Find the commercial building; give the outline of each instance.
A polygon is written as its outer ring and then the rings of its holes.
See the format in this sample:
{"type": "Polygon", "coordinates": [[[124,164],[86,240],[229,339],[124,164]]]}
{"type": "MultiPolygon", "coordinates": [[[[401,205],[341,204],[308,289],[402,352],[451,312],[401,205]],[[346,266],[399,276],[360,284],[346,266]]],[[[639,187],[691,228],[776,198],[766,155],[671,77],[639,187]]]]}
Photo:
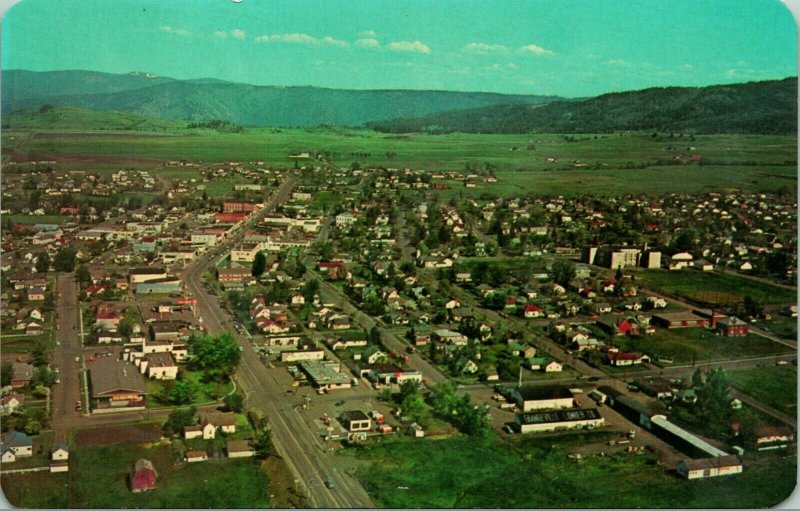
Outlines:
{"type": "Polygon", "coordinates": [[[343,389],[351,388],[351,379],[349,375],[341,372],[340,363],[317,360],[302,361],[299,366],[308,377],[315,387],[326,390],[343,389]]]}
{"type": "Polygon", "coordinates": [[[144,378],[137,367],[131,362],[113,357],[99,357],[89,365],[90,385],[92,407],[95,412],[102,410],[115,409],[143,409],[146,392],[146,383],[144,378]]]}
{"type": "Polygon", "coordinates": [[[517,414],[515,417],[515,421],[518,426],[521,433],[541,432],[571,429],[590,429],[604,425],[604,419],[595,408],[589,408],[587,409],[578,409],[534,412],[517,414]]]}
{"type": "Polygon", "coordinates": [[[525,412],[536,410],[545,410],[571,408],[575,407],[572,393],[569,389],[563,386],[557,385],[555,386],[538,386],[516,387],[509,390],[510,396],[515,399],[519,407],[525,412]]]}

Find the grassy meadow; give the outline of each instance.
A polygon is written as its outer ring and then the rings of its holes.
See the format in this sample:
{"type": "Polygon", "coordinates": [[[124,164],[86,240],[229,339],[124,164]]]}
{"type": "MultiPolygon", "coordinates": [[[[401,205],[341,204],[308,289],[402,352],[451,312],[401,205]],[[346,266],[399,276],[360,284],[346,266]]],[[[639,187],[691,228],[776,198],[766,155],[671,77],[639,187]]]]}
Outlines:
{"type": "Polygon", "coordinates": [[[797,416],[797,369],[789,365],[784,366],[774,366],[732,371],[730,373],[733,386],[742,392],[751,396],[767,405],[792,416],[797,416]]]}
{"type": "Polygon", "coordinates": [[[298,151],[330,152],[334,165],[347,166],[356,161],[363,165],[471,172],[475,170],[493,169],[499,181],[466,188],[454,181],[442,195],[478,196],[485,193],[501,196],[535,193],[573,195],[584,193],[602,194],[680,192],[738,189],[745,190],[769,190],[788,186],[794,189],[796,181],[796,139],[788,136],[714,135],[676,138],[654,137],[649,134],[579,136],[575,142],[567,142],[561,134],[498,135],[494,134],[392,135],[357,129],[319,128],[293,129],[249,128],[243,133],[188,133],[177,130],[163,134],[128,132],[89,133],[39,132],[25,139],[25,132],[13,132],[17,146],[16,160],[53,158],[91,162],[104,161],[159,162],[182,159],[207,162],[258,160],[277,168],[293,166],[288,154],[298,151]],[[704,164],[668,165],[692,154],[702,155],[704,164]]]}
{"type": "Polygon", "coordinates": [[[561,507],[604,508],[764,507],[777,504],[789,496],[795,485],[795,458],[781,458],[755,470],[747,470],[738,476],[688,482],[663,469],[651,455],[618,454],[604,457],[591,456],[575,462],[566,456],[579,445],[607,440],[607,432],[548,436],[535,435],[518,437],[507,444],[492,436],[482,439],[459,437],[437,440],[403,440],[369,445],[350,453],[371,463],[360,468],[356,474],[379,507],[398,508],[553,508],[561,507]]]}
{"type": "Polygon", "coordinates": [[[782,304],[795,303],[797,298],[795,291],[782,287],[772,285],[768,283],[734,275],[715,272],[703,272],[691,270],[682,271],[654,270],[638,273],[637,277],[645,281],[655,289],[667,292],[672,292],[690,299],[698,292],[711,291],[723,292],[740,296],[742,301],[745,294],[749,294],[755,301],[764,304],[782,304]]]}

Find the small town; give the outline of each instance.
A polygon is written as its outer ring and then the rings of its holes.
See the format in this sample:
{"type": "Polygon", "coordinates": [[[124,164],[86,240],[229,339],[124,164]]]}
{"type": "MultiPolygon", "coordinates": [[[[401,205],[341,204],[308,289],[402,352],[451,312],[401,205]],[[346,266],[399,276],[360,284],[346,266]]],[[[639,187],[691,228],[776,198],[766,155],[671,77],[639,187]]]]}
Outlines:
{"type": "Polygon", "coordinates": [[[400,9],[373,1],[322,6],[303,0],[284,7],[247,0],[197,0],[196,5],[142,0],[23,1],[3,16],[0,182],[0,483],[6,506],[33,509],[408,509],[745,508],[792,507],[797,480],[798,326],[797,48],[795,19],[780,0],[749,5],[736,1],[559,5],[544,0],[492,4],[463,0],[439,6],[411,0],[400,9]]]}

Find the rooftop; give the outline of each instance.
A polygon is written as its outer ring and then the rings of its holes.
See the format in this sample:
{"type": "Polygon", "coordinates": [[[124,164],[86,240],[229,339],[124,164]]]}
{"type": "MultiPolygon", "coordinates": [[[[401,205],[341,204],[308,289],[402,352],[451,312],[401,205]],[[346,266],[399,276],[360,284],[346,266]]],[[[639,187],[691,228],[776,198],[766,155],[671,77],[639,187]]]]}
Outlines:
{"type": "Polygon", "coordinates": [[[89,365],[89,371],[91,379],[91,387],[93,397],[99,397],[115,391],[129,391],[143,394],[146,393],[146,384],[144,378],[140,373],[137,367],[129,362],[113,357],[100,357],[89,365]]]}

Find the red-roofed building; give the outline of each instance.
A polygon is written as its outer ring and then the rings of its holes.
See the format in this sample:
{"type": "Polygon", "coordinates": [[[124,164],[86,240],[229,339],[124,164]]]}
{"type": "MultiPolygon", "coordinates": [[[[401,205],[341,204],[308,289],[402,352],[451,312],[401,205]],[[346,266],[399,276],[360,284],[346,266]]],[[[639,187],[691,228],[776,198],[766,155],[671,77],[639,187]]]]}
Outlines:
{"type": "Polygon", "coordinates": [[[215,216],[215,221],[218,223],[237,223],[247,218],[248,214],[244,213],[217,213],[215,216]]]}
{"type": "Polygon", "coordinates": [[[78,214],[79,212],[79,208],[77,207],[66,206],[60,208],[60,214],[78,214]]]}
{"type": "Polygon", "coordinates": [[[527,304],[523,309],[523,313],[525,318],[536,318],[544,316],[544,312],[538,306],[531,304],[527,304]]]}
{"type": "Polygon", "coordinates": [[[151,461],[144,459],[139,459],[134,465],[134,469],[130,478],[132,492],[142,492],[154,489],[156,488],[157,474],[151,461]]]}

